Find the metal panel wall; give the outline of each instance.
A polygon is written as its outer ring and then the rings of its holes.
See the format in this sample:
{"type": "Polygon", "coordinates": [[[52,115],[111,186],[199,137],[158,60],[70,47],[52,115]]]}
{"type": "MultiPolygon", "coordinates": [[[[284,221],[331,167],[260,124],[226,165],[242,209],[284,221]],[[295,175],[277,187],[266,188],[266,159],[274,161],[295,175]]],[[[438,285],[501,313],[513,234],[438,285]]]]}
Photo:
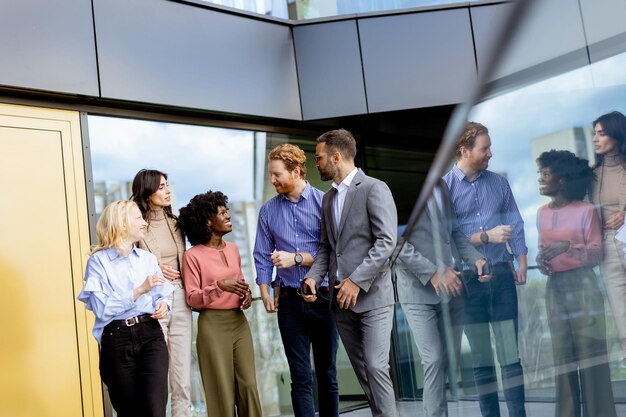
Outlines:
{"type": "Polygon", "coordinates": [[[471,7],[470,9],[476,54],[478,72],[481,73],[485,70],[487,63],[493,54],[500,52],[492,50],[497,40],[498,34],[502,31],[508,15],[511,11],[512,5],[509,3],[475,7],[471,7]]]}
{"type": "Polygon", "coordinates": [[[239,16],[179,3],[161,0],[94,0],[94,6],[102,98],[108,98],[203,109],[215,111],[291,119],[301,118],[293,43],[290,26],[239,16]]]}
{"type": "Polygon", "coordinates": [[[476,70],[468,10],[464,8],[430,12],[362,19],[358,20],[369,111],[377,112],[443,105],[459,103],[465,100],[476,80],[476,70]]]}
{"type": "MultiPolygon", "coordinates": [[[[536,66],[542,66],[547,71],[556,72],[585,65],[588,61],[585,38],[577,0],[550,0],[548,1],[536,1],[531,11],[522,23],[518,34],[507,47],[507,51],[497,51],[503,53],[502,62],[495,71],[492,79],[500,78],[536,66]]],[[[472,8],[472,18],[479,68],[483,65],[492,41],[494,23],[500,21],[508,6],[504,5],[472,8]]]]}
{"type": "Polygon", "coordinates": [[[2,1],[0,15],[0,84],[13,87],[95,96],[99,95],[91,2],[82,0],[30,0],[10,1],[2,1]]]}
{"type": "Polygon", "coordinates": [[[587,41],[589,45],[589,51],[592,63],[599,60],[617,53],[623,52],[626,38],[626,0],[581,0],[580,5],[585,26],[585,33],[587,41]]]}
{"type": "Polygon", "coordinates": [[[367,109],[356,20],[301,26],[294,26],[293,31],[297,62],[303,118],[307,120],[367,113],[367,109]]]}

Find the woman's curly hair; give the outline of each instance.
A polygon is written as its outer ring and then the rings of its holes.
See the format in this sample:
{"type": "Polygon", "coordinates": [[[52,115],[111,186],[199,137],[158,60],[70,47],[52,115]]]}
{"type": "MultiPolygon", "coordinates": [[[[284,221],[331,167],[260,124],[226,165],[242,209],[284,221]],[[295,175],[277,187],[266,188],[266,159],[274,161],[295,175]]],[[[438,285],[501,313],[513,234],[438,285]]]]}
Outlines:
{"type": "Polygon", "coordinates": [[[548,168],[552,174],[559,177],[564,181],[563,191],[563,196],[570,201],[583,200],[590,189],[593,179],[593,172],[589,164],[588,160],[579,158],[572,152],[565,150],[550,150],[541,154],[536,161],[539,169],[548,168]]]}
{"type": "Polygon", "coordinates": [[[182,230],[192,245],[207,243],[210,239],[211,235],[211,231],[207,224],[218,212],[219,207],[227,207],[228,197],[220,191],[209,191],[195,196],[194,196],[186,206],[181,208],[179,214],[179,223],[182,230]]]}

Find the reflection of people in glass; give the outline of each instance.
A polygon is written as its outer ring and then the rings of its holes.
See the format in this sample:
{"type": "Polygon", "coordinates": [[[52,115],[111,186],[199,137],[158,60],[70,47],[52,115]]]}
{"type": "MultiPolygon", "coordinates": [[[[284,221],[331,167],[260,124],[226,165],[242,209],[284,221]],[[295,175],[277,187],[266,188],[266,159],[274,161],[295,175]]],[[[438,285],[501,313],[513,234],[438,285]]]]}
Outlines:
{"type": "Polygon", "coordinates": [[[159,171],[143,169],[136,174],[132,184],[132,200],[137,203],[148,226],[143,239],[137,243],[139,247],[148,251],[155,255],[165,278],[169,280],[175,288],[170,300],[172,310],[170,315],[160,321],[169,351],[169,382],[171,394],[171,417],[188,417],[191,412],[191,359],[192,319],[191,310],[185,300],[185,293],[180,273],[185,246],[184,238],[176,217],[172,212],[167,175],[159,171]]]}
{"type": "Polygon", "coordinates": [[[493,279],[489,282],[481,282],[472,265],[464,265],[463,275],[467,285],[467,293],[465,317],[465,332],[471,347],[474,367],[474,375],[481,411],[484,417],[500,416],[495,362],[491,345],[490,326],[494,336],[508,410],[511,417],[525,417],[523,371],[519,356],[517,340],[518,318],[516,285],[525,284],[527,265],[523,222],[507,180],[502,176],[487,170],[491,155],[491,143],[487,128],[479,123],[470,122],[456,142],[456,165],[443,177],[448,186],[460,227],[468,239],[493,265],[493,279]],[[512,257],[517,255],[518,269],[513,270],[512,257]]]}
{"type": "Polygon", "coordinates": [[[338,346],[338,335],[334,318],[331,313],[329,292],[327,279],[317,290],[325,295],[318,297],[314,303],[308,303],[299,296],[300,284],[309,270],[319,247],[321,211],[323,192],[311,186],[306,180],[306,154],[297,145],[282,144],[270,151],[268,169],[277,194],[260,208],[254,253],[257,279],[266,311],[270,313],[277,312],[280,332],[291,375],[291,397],[295,417],[315,417],[315,408],[313,386],[313,376],[310,353],[312,348],[318,391],[319,417],[338,417],[338,387],[336,375],[336,354],[338,346]],[[276,268],[275,295],[271,295],[269,291],[274,268],[276,268]]]}
{"type": "Polygon", "coordinates": [[[542,272],[549,276],[546,287],[546,305],[551,333],[555,368],[557,398],[556,417],[602,416],[607,417],[616,415],[613,399],[606,345],[606,334],[603,296],[592,268],[602,258],[602,247],[600,221],[593,205],[582,200],[591,186],[593,175],[587,160],[579,159],[572,152],[552,150],[541,154],[538,158],[540,193],[551,198],[551,202],[539,208],[537,218],[539,237],[539,251],[537,263],[542,272]]]}
{"type": "Polygon", "coordinates": [[[601,270],[607,291],[609,303],[612,310],[623,352],[626,357],[626,264],[624,257],[623,243],[615,239],[616,232],[624,223],[624,218],[626,207],[626,117],[617,111],[600,116],[593,124],[594,132],[593,139],[597,161],[594,168],[595,180],[593,184],[592,201],[598,207],[603,231],[604,247],[604,258],[601,265],[601,270]]]}
{"type": "Polygon", "coordinates": [[[223,240],[223,236],[232,231],[231,219],[227,209],[227,197],[220,192],[209,192],[193,197],[188,205],[180,209],[179,221],[183,230],[193,247],[186,252],[183,259],[183,277],[188,304],[195,309],[201,310],[198,320],[197,348],[200,370],[207,402],[207,416],[212,417],[261,417],[262,413],[257,389],[252,336],[243,310],[249,308],[251,303],[251,292],[243,277],[240,254],[236,245],[223,240]]]}
{"type": "Polygon", "coordinates": [[[455,266],[461,267],[461,259],[470,265],[475,265],[483,281],[490,278],[482,275],[483,265],[487,262],[471,244],[459,228],[446,185],[441,181],[435,188],[426,208],[418,220],[398,258],[396,269],[398,296],[410,327],[423,364],[424,378],[423,401],[424,417],[443,417],[448,415],[445,381],[446,373],[449,364],[455,370],[459,356],[463,324],[464,296],[463,284],[455,266]],[[451,341],[446,339],[446,334],[451,334],[451,341]],[[449,322],[445,322],[446,312],[449,317],[449,322]],[[452,329],[446,329],[446,324],[451,325],[452,329]],[[449,356],[454,360],[448,361],[449,356]]]}
{"type": "Polygon", "coordinates": [[[168,356],[167,347],[158,320],[165,318],[169,311],[168,297],[173,290],[172,285],[164,279],[154,255],[135,247],[134,243],[142,239],[147,225],[137,205],[131,201],[116,201],[104,209],[97,223],[96,230],[99,244],[93,250],[86,267],[84,287],[78,297],[96,317],[93,333],[100,346],[100,372],[102,380],[108,387],[111,403],[119,416],[166,416],[168,356]]]}

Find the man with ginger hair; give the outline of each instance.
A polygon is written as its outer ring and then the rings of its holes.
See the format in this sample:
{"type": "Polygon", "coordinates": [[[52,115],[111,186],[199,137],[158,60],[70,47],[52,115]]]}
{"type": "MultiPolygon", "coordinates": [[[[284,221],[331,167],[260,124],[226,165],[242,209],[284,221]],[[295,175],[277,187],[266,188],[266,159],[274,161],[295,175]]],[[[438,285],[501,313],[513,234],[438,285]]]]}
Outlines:
{"type": "Polygon", "coordinates": [[[491,344],[491,331],[494,335],[497,357],[500,365],[505,398],[509,417],[525,417],[524,378],[518,348],[518,315],[516,285],[525,285],[527,268],[527,248],[525,244],[523,222],[508,182],[504,177],[487,169],[491,158],[491,142],[488,129],[480,123],[469,122],[456,142],[456,164],[443,178],[448,186],[460,229],[481,254],[492,263],[492,281],[482,283],[471,265],[464,264],[462,276],[466,284],[465,323],[464,329],[472,351],[474,379],[478,393],[482,417],[500,417],[497,380],[494,356],[491,344]],[[514,269],[513,258],[517,259],[518,267],[514,269]]]}
{"type": "Polygon", "coordinates": [[[327,279],[319,289],[321,296],[313,303],[307,303],[299,295],[300,284],[310,269],[319,248],[321,208],[323,192],[311,186],[306,180],[306,157],[301,148],[291,144],[280,144],[269,153],[268,169],[272,184],[278,194],[260,208],[254,254],[257,277],[256,281],[260,288],[263,303],[268,313],[277,313],[279,327],[290,370],[292,406],[296,417],[315,417],[315,411],[312,383],[312,372],[310,354],[312,346],[318,390],[319,417],[338,417],[338,388],[335,363],[338,344],[336,324],[330,312],[327,279]],[[273,284],[274,294],[269,293],[274,268],[276,268],[276,279],[273,284]]]}

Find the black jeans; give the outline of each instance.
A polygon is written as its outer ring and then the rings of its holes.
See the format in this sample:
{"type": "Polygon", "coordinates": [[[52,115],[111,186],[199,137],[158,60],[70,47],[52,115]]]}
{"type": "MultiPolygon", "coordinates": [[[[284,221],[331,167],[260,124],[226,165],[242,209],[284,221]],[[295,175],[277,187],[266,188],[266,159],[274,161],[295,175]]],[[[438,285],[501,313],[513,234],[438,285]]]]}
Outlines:
{"type": "Polygon", "coordinates": [[[294,413],[296,417],[315,417],[315,410],[313,392],[313,381],[310,356],[312,346],[318,390],[319,417],[338,417],[338,386],[336,374],[336,354],[338,347],[338,336],[336,324],[329,306],[329,293],[320,289],[317,300],[313,303],[307,303],[299,296],[294,288],[281,288],[278,315],[278,322],[287,360],[289,365],[291,378],[291,394],[294,413]]]}
{"type": "Polygon", "coordinates": [[[114,323],[105,326],[101,341],[100,364],[100,373],[102,380],[108,388],[112,404],[119,417],[165,417],[168,392],[168,351],[161,328],[157,319],[142,323],[138,323],[130,327],[114,323]]]}

